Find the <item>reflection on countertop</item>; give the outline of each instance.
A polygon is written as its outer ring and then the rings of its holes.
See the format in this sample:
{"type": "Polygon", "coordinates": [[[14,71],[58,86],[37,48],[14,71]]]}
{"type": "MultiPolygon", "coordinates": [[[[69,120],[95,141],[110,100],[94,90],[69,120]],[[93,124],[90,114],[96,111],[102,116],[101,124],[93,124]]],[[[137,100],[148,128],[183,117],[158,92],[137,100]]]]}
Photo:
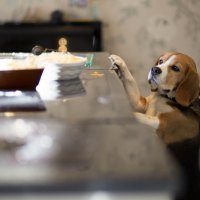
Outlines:
{"type": "Polygon", "coordinates": [[[126,193],[146,193],[165,194],[169,197],[175,194],[180,187],[181,176],[179,169],[174,161],[152,129],[141,124],[134,120],[129,103],[122,85],[115,72],[109,68],[108,53],[95,53],[92,66],[83,70],[79,79],[67,81],[59,81],[53,82],[45,87],[46,91],[42,92],[38,91],[45,105],[45,112],[26,112],[0,113],[0,193],[5,193],[10,194],[16,192],[20,193],[34,192],[53,193],[72,192],[76,193],[83,192],[93,192],[106,191],[107,193],[118,192],[122,195],[126,193]],[[58,91],[55,96],[50,96],[51,101],[45,96],[41,96],[52,91],[58,91]]]}
{"type": "Polygon", "coordinates": [[[40,83],[37,87],[37,91],[39,92],[40,96],[43,100],[54,100],[62,98],[63,99],[84,95],[86,94],[86,92],[84,88],[80,79],[78,78],[74,78],[76,79],[62,80],[57,80],[45,82],[40,82],[40,83]]]}

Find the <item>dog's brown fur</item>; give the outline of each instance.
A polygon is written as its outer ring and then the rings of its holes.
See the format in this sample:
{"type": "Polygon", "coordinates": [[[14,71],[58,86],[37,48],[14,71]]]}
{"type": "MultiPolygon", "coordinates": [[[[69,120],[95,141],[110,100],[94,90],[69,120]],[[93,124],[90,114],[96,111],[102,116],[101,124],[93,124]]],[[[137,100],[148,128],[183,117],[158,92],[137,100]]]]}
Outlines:
{"type": "Polygon", "coordinates": [[[116,55],[111,55],[110,59],[113,65],[119,74],[130,101],[130,103],[134,111],[134,116],[141,122],[149,125],[155,128],[158,135],[167,144],[173,143],[196,137],[199,133],[199,85],[199,78],[195,63],[192,58],[184,54],[175,52],[168,52],[159,57],[159,58],[156,62],[154,68],[152,68],[149,74],[149,83],[150,83],[152,92],[150,96],[146,97],[142,96],[141,95],[136,82],[123,59],[116,55]]]}

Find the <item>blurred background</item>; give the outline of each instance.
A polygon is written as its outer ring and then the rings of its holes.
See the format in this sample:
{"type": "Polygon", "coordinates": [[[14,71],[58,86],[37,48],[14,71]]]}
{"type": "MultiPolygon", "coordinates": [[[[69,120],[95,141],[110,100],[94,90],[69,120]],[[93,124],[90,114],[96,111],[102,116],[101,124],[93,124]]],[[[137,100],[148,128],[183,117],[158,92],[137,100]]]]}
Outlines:
{"type": "Polygon", "coordinates": [[[46,22],[50,20],[75,21],[94,21],[99,20],[102,24],[102,37],[100,50],[107,51],[112,54],[117,54],[125,59],[132,73],[136,73],[136,78],[143,89],[146,84],[146,80],[144,75],[148,73],[149,69],[154,63],[156,58],[165,51],[173,50],[182,52],[190,55],[196,62],[199,67],[200,65],[200,0],[138,0],[63,0],[0,0],[0,21],[2,26],[6,23],[28,23],[32,22],[37,23],[46,22]],[[55,14],[55,11],[59,11],[60,13],[55,14]]]}

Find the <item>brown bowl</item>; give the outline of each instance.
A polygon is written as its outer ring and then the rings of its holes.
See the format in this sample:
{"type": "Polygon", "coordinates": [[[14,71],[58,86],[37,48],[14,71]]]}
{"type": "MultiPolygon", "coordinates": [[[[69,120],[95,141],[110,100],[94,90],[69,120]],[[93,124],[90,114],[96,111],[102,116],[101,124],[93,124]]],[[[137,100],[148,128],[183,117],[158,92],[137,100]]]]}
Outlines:
{"type": "Polygon", "coordinates": [[[10,70],[5,70],[0,71],[0,90],[35,90],[35,89],[39,82],[44,69],[42,68],[36,68],[34,69],[28,69],[10,70]]]}

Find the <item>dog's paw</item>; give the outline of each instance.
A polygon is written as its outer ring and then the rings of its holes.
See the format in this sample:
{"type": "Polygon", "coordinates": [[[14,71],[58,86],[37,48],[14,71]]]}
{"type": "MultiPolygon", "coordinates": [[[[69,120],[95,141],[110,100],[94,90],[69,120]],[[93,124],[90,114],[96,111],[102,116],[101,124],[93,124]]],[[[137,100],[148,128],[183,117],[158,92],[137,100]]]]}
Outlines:
{"type": "Polygon", "coordinates": [[[109,58],[111,62],[113,68],[115,69],[116,68],[123,69],[126,65],[125,61],[120,57],[116,55],[110,55],[109,58]]]}
{"type": "Polygon", "coordinates": [[[120,79],[122,79],[122,75],[125,69],[127,68],[126,65],[125,61],[120,57],[116,55],[110,55],[109,58],[111,62],[111,66],[112,64],[111,68],[114,69],[120,79]]]}

